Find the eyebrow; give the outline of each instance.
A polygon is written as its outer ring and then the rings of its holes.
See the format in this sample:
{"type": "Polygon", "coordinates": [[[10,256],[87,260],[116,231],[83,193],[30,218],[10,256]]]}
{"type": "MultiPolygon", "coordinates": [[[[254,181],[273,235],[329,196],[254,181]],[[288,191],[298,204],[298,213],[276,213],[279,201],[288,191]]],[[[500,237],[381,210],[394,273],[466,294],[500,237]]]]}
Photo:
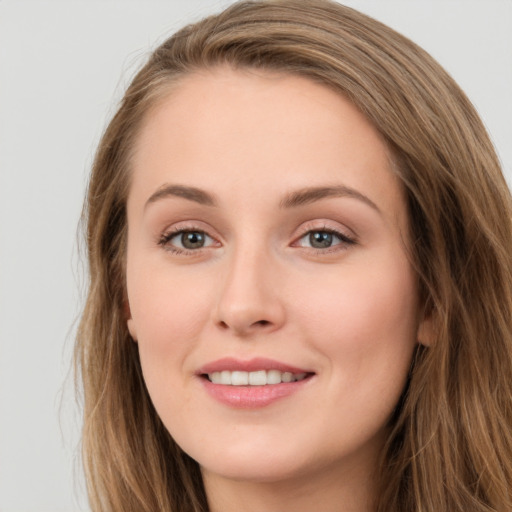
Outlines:
{"type": "Polygon", "coordinates": [[[157,189],[149,198],[146,202],[145,208],[150,204],[162,199],[173,196],[183,198],[207,206],[217,206],[217,201],[213,195],[199,188],[189,186],[165,184],[157,189]]]}
{"type": "MultiPolygon", "coordinates": [[[[363,202],[379,213],[381,212],[377,205],[366,196],[353,188],[342,185],[335,186],[307,187],[287,194],[279,203],[280,208],[287,209],[294,208],[315,202],[325,198],[340,197],[348,197],[357,199],[363,202]]],[[[150,204],[162,199],[169,197],[180,197],[197,203],[203,205],[216,207],[218,203],[215,196],[201,189],[196,187],[180,185],[164,184],[153,193],[146,202],[145,208],[150,204]]]]}
{"type": "Polygon", "coordinates": [[[365,195],[354,189],[343,185],[337,185],[339,186],[315,187],[307,187],[291,193],[286,196],[280,203],[280,208],[293,208],[315,202],[322,199],[334,197],[348,197],[360,200],[381,214],[381,212],[377,205],[365,195]]]}

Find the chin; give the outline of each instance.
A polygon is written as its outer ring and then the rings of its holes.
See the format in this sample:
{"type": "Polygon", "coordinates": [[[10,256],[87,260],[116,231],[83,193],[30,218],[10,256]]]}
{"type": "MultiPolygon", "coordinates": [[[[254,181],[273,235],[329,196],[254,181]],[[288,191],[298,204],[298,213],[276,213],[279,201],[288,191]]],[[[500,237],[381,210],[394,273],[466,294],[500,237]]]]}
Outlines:
{"type": "Polygon", "coordinates": [[[307,460],[302,457],[300,448],[282,443],[278,447],[274,444],[255,441],[251,442],[245,441],[226,446],[216,445],[212,451],[203,446],[199,453],[194,453],[194,450],[188,451],[189,455],[199,463],[203,475],[216,475],[223,478],[239,481],[266,482],[276,482],[291,478],[303,472],[303,467],[308,467],[307,460]]]}
{"type": "Polygon", "coordinates": [[[306,473],[296,454],[292,456],[292,460],[284,460],[281,455],[277,461],[275,456],[270,456],[265,457],[263,453],[260,456],[251,460],[246,458],[242,460],[234,458],[229,458],[221,462],[217,461],[211,464],[200,464],[201,470],[204,477],[209,474],[229,480],[259,483],[275,483],[293,479],[302,476],[306,473]]]}

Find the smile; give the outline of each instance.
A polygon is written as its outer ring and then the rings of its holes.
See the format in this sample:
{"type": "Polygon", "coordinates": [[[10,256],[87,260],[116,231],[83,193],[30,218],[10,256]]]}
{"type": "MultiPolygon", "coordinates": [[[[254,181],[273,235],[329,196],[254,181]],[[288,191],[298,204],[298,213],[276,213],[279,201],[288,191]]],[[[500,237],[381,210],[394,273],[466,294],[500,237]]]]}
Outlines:
{"type": "Polygon", "coordinates": [[[250,409],[266,407],[277,401],[293,395],[310,384],[316,374],[309,369],[297,367],[277,361],[265,358],[255,358],[247,361],[233,358],[223,358],[201,367],[196,373],[206,392],[216,401],[235,409],[250,409]]]}
{"type": "Polygon", "coordinates": [[[300,381],[306,378],[307,373],[303,373],[282,372],[278,370],[261,370],[248,372],[246,371],[219,371],[207,374],[208,380],[215,384],[238,386],[258,386],[273,385],[300,381]]]}

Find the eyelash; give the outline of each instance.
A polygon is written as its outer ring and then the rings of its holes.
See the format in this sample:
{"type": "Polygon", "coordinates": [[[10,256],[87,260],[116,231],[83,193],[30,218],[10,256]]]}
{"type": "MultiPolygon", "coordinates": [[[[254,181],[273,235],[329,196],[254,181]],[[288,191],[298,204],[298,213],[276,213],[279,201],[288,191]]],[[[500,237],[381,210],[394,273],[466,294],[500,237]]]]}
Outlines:
{"type": "Polygon", "coordinates": [[[210,239],[215,240],[203,229],[191,226],[189,227],[185,227],[173,228],[169,231],[162,234],[158,242],[158,244],[166,250],[174,254],[181,255],[195,255],[199,253],[204,247],[196,249],[189,249],[176,247],[170,244],[170,241],[174,238],[185,233],[201,233],[210,239]]]}
{"type": "Polygon", "coordinates": [[[305,247],[308,249],[319,255],[324,255],[346,250],[350,246],[354,245],[357,243],[356,239],[338,230],[325,226],[321,227],[323,228],[313,227],[308,228],[297,240],[293,245],[294,245],[312,233],[326,233],[334,236],[338,238],[340,242],[327,248],[323,248],[305,247]]]}
{"type": "MultiPolygon", "coordinates": [[[[336,237],[341,241],[337,244],[326,248],[303,247],[312,250],[315,254],[324,255],[339,251],[346,250],[348,247],[357,243],[356,239],[330,227],[325,226],[321,228],[316,227],[308,229],[299,237],[295,241],[291,246],[298,246],[297,243],[312,233],[327,233],[336,237]]],[[[170,241],[177,236],[187,233],[199,233],[204,235],[213,241],[215,239],[202,229],[191,226],[183,228],[174,228],[167,232],[163,233],[158,241],[158,245],[162,247],[166,250],[174,254],[181,255],[196,255],[209,246],[191,249],[176,247],[170,244],[170,241]]]]}

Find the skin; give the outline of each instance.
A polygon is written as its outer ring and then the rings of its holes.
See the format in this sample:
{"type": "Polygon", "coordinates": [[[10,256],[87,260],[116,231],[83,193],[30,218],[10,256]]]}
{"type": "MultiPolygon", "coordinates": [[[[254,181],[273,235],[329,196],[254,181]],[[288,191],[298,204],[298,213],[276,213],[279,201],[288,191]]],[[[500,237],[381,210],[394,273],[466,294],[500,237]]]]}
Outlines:
{"type": "Polygon", "coordinates": [[[387,434],[386,425],[403,389],[413,353],[425,327],[418,314],[417,281],[406,254],[407,213],[402,190],[391,170],[390,154],[381,136],[358,110],[342,96],[305,78],[260,71],[235,71],[225,67],[188,75],[147,115],[135,149],[128,205],[127,290],[129,305],[128,329],[139,347],[145,381],[157,411],[176,442],[201,465],[211,511],[370,511],[376,460],[387,434]],[[265,356],[315,373],[297,392],[259,409],[239,409],[217,402],[206,392],[197,371],[202,365],[227,356],[244,360],[265,356]],[[283,199],[306,187],[345,187],[342,193],[283,208],[283,199]],[[160,192],[168,185],[195,187],[215,197],[215,205],[201,204],[195,198],[160,192]],[[204,247],[178,253],[182,230],[206,233],[204,247]],[[335,231],[330,247],[312,247],[310,231],[335,231]]]}

